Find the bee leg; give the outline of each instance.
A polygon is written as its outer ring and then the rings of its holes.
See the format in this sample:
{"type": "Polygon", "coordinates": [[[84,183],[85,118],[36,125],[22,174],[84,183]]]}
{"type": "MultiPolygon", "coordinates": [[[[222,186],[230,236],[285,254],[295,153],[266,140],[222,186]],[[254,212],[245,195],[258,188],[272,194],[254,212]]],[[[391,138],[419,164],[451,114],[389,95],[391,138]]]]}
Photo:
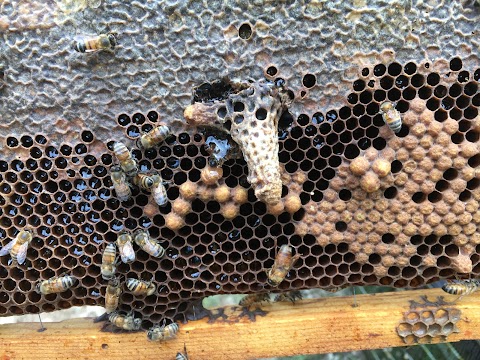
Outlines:
{"type": "Polygon", "coordinates": [[[105,311],[105,313],[93,319],[94,324],[95,323],[107,321],[108,319],[109,313],[108,315],[105,311]]]}
{"type": "Polygon", "coordinates": [[[267,315],[267,312],[264,311],[257,307],[253,310],[250,310],[250,308],[243,308],[242,312],[239,314],[239,318],[246,317],[248,317],[250,321],[255,322],[256,320],[256,316],[262,316],[262,317],[267,315]]]}
{"type": "Polygon", "coordinates": [[[121,328],[116,326],[113,324],[109,322],[107,322],[106,321],[100,330],[102,332],[106,332],[118,334],[118,333],[122,333],[127,332],[121,328]]]}
{"type": "Polygon", "coordinates": [[[198,320],[205,317],[211,317],[211,311],[207,309],[204,308],[202,304],[202,299],[191,301],[187,307],[186,314],[186,319],[189,320],[198,320]]]}
{"type": "Polygon", "coordinates": [[[303,297],[300,291],[298,290],[292,290],[294,291],[287,292],[285,295],[288,300],[293,303],[294,305],[296,301],[299,300],[303,299],[303,297]]]}
{"type": "Polygon", "coordinates": [[[42,332],[46,330],[47,330],[43,325],[40,314],[39,312],[38,315],[41,327],[38,331],[37,329],[38,332],[42,332]]]}
{"type": "Polygon", "coordinates": [[[229,320],[228,319],[228,315],[226,314],[225,313],[225,309],[223,308],[213,309],[215,310],[209,312],[208,318],[209,317],[208,323],[214,323],[220,318],[221,318],[225,321],[229,320]]]}
{"type": "Polygon", "coordinates": [[[353,302],[352,307],[357,307],[359,306],[356,300],[356,290],[354,286],[352,287],[353,297],[353,302]]]}

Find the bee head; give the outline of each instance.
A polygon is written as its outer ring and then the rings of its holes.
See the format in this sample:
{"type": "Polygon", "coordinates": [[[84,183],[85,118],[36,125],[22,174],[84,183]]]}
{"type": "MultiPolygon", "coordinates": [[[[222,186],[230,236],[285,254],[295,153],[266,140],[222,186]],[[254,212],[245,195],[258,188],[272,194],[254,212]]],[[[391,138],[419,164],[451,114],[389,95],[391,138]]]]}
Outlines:
{"type": "Polygon", "coordinates": [[[108,37],[110,44],[112,47],[113,48],[117,45],[117,41],[115,36],[114,33],[110,33],[109,32],[108,37]]]}
{"type": "Polygon", "coordinates": [[[155,331],[154,333],[154,328],[152,328],[148,330],[147,335],[147,339],[150,341],[154,341],[154,337],[155,331]]]}
{"type": "Polygon", "coordinates": [[[269,279],[267,279],[267,283],[271,286],[275,287],[278,286],[278,283],[273,280],[269,279]]]}
{"type": "MultiPolygon", "coordinates": [[[[135,318],[133,321],[135,331],[136,330],[140,329],[142,322],[143,321],[139,318],[135,318]]],[[[147,335],[148,337],[148,334],[147,335]]]]}

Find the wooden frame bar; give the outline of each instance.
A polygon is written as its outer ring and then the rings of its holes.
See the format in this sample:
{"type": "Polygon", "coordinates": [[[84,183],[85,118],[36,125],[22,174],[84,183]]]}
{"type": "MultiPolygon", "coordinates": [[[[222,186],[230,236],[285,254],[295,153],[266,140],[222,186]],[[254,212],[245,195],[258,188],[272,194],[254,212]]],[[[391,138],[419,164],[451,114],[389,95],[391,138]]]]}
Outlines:
{"type": "MultiPolygon", "coordinates": [[[[90,318],[69,320],[57,323],[47,323],[45,332],[38,332],[39,323],[19,323],[0,326],[0,359],[11,359],[34,358],[37,360],[48,359],[90,359],[94,358],[113,359],[142,359],[173,360],[178,351],[182,351],[185,342],[190,360],[251,359],[308,354],[339,352],[405,346],[395,329],[403,319],[403,314],[410,309],[409,300],[420,301],[420,295],[427,295],[430,301],[444,295],[446,301],[453,301],[458,297],[446,294],[441,289],[430,289],[356,296],[358,307],[352,307],[353,297],[332,297],[299,301],[295,303],[274,303],[262,307],[267,316],[257,316],[255,323],[244,317],[239,317],[239,309],[229,308],[224,309],[230,316],[229,321],[220,320],[210,323],[205,319],[181,325],[177,339],[161,343],[147,342],[145,332],[116,334],[100,332],[101,324],[94,324],[90,318]]],[[[474,294],[464,297],[451,306],[461,310],[461,320],[456,324],[461,332],[450,335],[447,340],[452,342],[469,339],[480,339],[480,298],[474,294]]],[[[434,338],[432,342],[441,342],[441,338],[434,338]]]]}

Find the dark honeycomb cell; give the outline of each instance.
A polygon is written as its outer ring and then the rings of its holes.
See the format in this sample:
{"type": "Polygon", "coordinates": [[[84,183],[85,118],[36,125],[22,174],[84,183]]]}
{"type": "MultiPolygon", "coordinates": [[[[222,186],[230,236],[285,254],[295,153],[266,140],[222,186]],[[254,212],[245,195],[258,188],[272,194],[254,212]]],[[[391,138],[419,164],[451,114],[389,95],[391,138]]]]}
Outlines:
{"type": "MultiPolygon", "coordinates": [[[[203,184],[203,172],[210,162],[204,144],[208,136],[185,129],[150,150],[140,150],[132,140],[165,120],[154,110],[118,114],[116,123],[124,132],[126,141],[142,172],[159,172],[165,180],[169,204],[161,209],[152,203],[150,192],[133,187],[131,199],[121,202],[116,199],[108,169],[117,161],[111,152],[113,140],[102,146],[92,129],[81,129],[79,142],[57,144],[45,134],[6,137],[7,151],[17,147],[26,154],[13,160],[0,162],[1,224],[0,241],[3,246],[23,227],[31,226],[37,235],[28,252],[26,268],[10,268],[10,256],[0,258],[0,277],[4,283],[0,293],[1,315],[52,310],[85,304],[102,304],[105,283],[100,274],[101,255],[106,243],[115,242],[120,232],[144,228],[167,249],[165,257],[157,259],[136,248],[136,260],[130,264],[119,263],[118,272],[123,276],[155,281],[159,294],[140,299],[124,291],[121,310],[134,310],[144,318],[144,328],[155,322],[186,320],[187,301],[219,293],[252,292],[268,287],[266,270],[273,265],[277,245],[290,244],[301,256],[280,286],[281,290],[315,287],[342,287],[353,283],[405,287],[416,287],[457,274],[453,259],[462,254],[462,236],[475,234],[476,203],[480,181],[466,170],[480,166],[480,156],[470,146],[478,141],[478,74],[464,69],[460,58],[450,60],[450,70],[455,72],[448,81],[414,62],[377,64],[360,70],[362,77],[353,81],[343,106],[334,109],[314,105],[293,117],[294,112],[284,111],[279,124],[279,160],[285,170],[281,204],[278,210],[257,201],[248,181],[248,167],[243,159],[227,159],[221,166],[222,174],[216,185],[203,184]],[[367,159],[368,171],[376,169],[373,164],[384,157],[391,168],[377,192],[368,194],[359,187],[361,176],[353,177],[349,165],[360,156],[367,159]],[[32,291],[36,282],[66,272],[80,278],[79,286],[61,294],[43,297],[32,291]],[[388,133],[380,112],[380,103],[393,100],[405,123],[398,135],[388,133]],[[356,241],[364,223],[369,230],[369,240],[356,241]],[[416,250],[407,257],[403,255],[400,240],[416,250]],[[172,215],[179,215],[182,223],[174,231],[171,227],[172,215]],[[184,186],[191,183],[196,194],[187,198],[184,186]],[[433,112],[430,118],[423,119],[428,110],[433,112]],[[402,256],[403,265],[394,264],[402,256]],[[232,216],[225,211],[233,206],[232,216]],[[443,141],[440,148],[435,139],[443,141]]],[[[194,88],[193,102],[213,103],[227,99],[236,90],[228,80],[216,80],[194,88]]],[[[236,115],[232,121],[244,122],[247,109],[263,125],[271,110],[241,100],[230,104],[236,115]]],[[[307,96],[315,91],[319,74],[306,70],[297,81],[307,96]]],[[[287,85],[283,70],[267,63],[263,71],[265,76],[279,87],[287,85]]],[[[251,25],[245,23],[239,27],[239,36],[245,46],[256,40],[251,25]]],[[[480,272],[478,252],[471,256],[475,274],[480,272]]],[[[213,113],[223,120],[227,115],[227,107],[220,107],[213,113]]]]}
{"type": "Polygon", "coordinates": [[[240,38],[247,40],[252,36],[252,29],[250,25],[251,24],[245,23],[241,25],[238,32],[240,38]]]}

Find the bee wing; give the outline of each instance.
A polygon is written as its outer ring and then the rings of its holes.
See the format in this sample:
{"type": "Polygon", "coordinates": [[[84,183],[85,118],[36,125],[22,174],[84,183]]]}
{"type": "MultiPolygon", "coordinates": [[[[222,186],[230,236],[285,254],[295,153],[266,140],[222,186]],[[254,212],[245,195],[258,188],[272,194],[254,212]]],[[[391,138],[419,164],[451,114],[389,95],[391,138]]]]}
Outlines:
{"type": "Polygon", "coordinates": [[[125,263],[133,262],[135,259],[135,252],[134,252],[132,244],[129,242],[120,248],[120,252],[122,261],[125,263]]]}
{"type": "Polygon", "coordinates": [[[1,249],[0,250],[0,256],[2,256],[7,255],[15,244],[17,240],[16,237],[15,239],[11,241],[1,249]]]}
{"type": "Polygon", "coordinates": [[[17,261],[20,265],[24,263],[26,258],[28,246],[28,241],[20,246],[17,256],[17,261]]]}

